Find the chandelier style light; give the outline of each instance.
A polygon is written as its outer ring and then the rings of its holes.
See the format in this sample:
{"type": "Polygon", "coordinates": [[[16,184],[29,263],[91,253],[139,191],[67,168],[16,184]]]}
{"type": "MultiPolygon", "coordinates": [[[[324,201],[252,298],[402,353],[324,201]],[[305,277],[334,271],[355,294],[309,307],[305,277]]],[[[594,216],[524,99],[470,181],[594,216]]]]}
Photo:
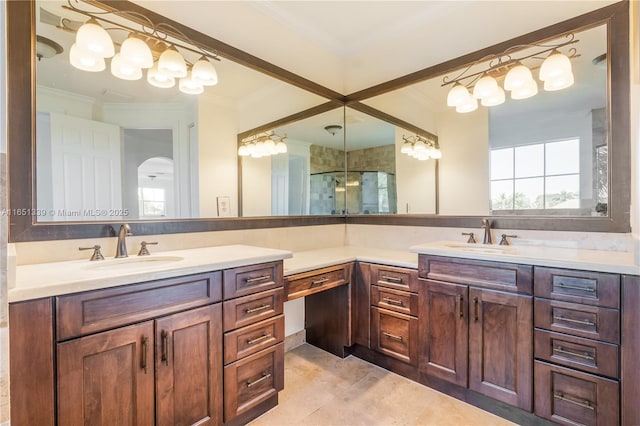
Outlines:
{"type": "Polygon", "coordinates": [[[564,54],[558,49],[578,42],[573,34],[566,34],[566,41],[553,45],[537,45],[515,46],[500,54],[487,56],[471,64],[454,78],[444,77],[442,86],[452,85],[447,96],[447,105],[455,108],[458,113],[465,113],[475,111],[478,107],[478,100],[482,106],[489,107],[499,105],[506,101],[506,92],[510,92],[511,99],[517,100],[530,98],[538,93],[538,85],[532,72],[539,69],[538,76],[539,80],[543,82],[544,91],[555,91],[565,89],[575,83],[570,60],[579,56],[575,48],[570,48],[568,54],[564,54]],[[519,58],[513,57],[511,52],[522,49],[528,47],[542,49],[532,54],[527,54],[519,58]],[[471,68],[481,62],[488,62],[488,68],[478,72],[469,72],[471,68]],[[529,61],[542,60],[542,64],[527,66],[523,63],[524,59],[529,61]],[[503,88],[499,84],[499,80],[503,80],[503,88]]]}
{"type": "Polygon", "coordinates": [[[146,81],[153,86],[160,88],[173,88],[179,79],[178,87],[181,92],[196,95],[204,92],[204,87],[216,85],[218,81],[217,72],[210,60],[220,61],[217,55],[205,51],[201,48],[188,46],[168,39],[176,34],[194,46],[198,46],[175,27],[165,23],[156,24],[141,13],[129,11],[114,11],[94,12],[78,8],[72,1],[68,0],[68,4],[62,7],[89,17],[86,22],[75,31],[67,17],[62,19],[60,28],[69,31],[76,32],[76,39],[70,50],[70,63],[75,67],[84,71],[100,72],[106,69],[106,59],[110,59],[110,73],[123,80],[140,80],[143,76],[143,70],[146,70],[146,81]],[[128,31],[128,36],[120,45],[120,50],[116,54],[116,45],[107,30],[128,31]],[[139,23],[139,30],[107,18],[111,14],[139,23]],[[188,62],[178,49],[198,54],[199,58],[195,63],[188,62]],[[103,27],[99,21],[112,27],[103,27]]]}
{"type": "Polygon", "coordinates": [[[269,131],[250,136],[242,140],[238,150],[238,156],[250,156],[254,158],[266,157],[283,153],[287,153],[287,146],[285,142],[287,135],[279,136],[273,131],[269,131]]]}
{"type": "Polygon", "coordinates": [[[402,153],[421,161],[425,161],[429,159],[441,159],[442,154],[437,143],[437,141],[429,139],[419,135],[405,137],[403,134],[402,138],[404,142],[401,148],[401,153],[402,153]]]}

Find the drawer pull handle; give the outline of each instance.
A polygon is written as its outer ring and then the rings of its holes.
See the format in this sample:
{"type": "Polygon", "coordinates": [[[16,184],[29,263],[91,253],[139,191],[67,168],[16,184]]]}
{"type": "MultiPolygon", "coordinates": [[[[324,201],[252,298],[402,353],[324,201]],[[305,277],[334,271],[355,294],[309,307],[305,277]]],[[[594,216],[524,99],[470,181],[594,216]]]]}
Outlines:
{"type": "Polygon", "coordinates": [[[586,360],[595,360],[595,357],[586,352],[585,353],[581,353],[567,350],[564,348],[560,346],[553,348],[553,352],[561,354],[564,354],[578,357],[582,358],[586,360]]]}
{"type": "Polygon", "coordinates": [[[143,336],[142,341],[142,351],[141,368],[143,369],[145,374],[147,374],[148,370],[147,365],[147,358],[148,342],[148,338],[143,336]]]}
{"type": "Polygon", "coordinates": [[[400,277],[386,276],[388,275],[383,275],[380,277],[384,280],[391,282],[399,283],[403,283],[403,279],[400,277]]]}
{"type": "Polygon", "coordinates": [[[561,282],[556,285],[559,287],[565,289],[575,290],[584,291],[595,293],[596,292],[596,288],[592,287],[584,287],[567,284],[561,282]]]}
{"type": "Polygon", "coordinates": [[[596,326],[595,322],[588,320],[580,320],[568,318],[565,317],[560,315],[553,316],[554,320],[570,322],[572,323],[590,326],[596,326]]]}
{"type": "Polygon", "coordinates": [[[262,336],[252,339],[247,339],[247,343],[248,345],[252,345],[260,342],[270,338],[271,336],[271,334],[263,334],[262,336]]]}
{"type": "Polygon", "coordinates": [[[566,396],[561,392],[555,392],[554,394],[554,398],[571,403],[590,410],[595,410],[595,408],[592,402],[588,400],[581,400],[573,398],[570,398],[566,396]]]}
{"type": "Polygon", "coordinates": [[[382,299],[385,302],[389,304],[399,306],[403,306],[403,302],[400,300],[393,299],[386,297],[382,299]]]}
{"type": "Polygon", "coordinates": [[[326,282],[329,281],[329,278],[325,278],[327,277],[316,280],[313,280],[311,283],[312,286],[318,285],[326,282]]]}
{"type": "Polygon", "coordinates": [[[459,310],[459,318],[463,318],[464,317],[464,313],[463,309],[464,299],[462,295],[460,295],[458,296],[459,310]]]}
{"type": "Polygon", "coordinates": [[[398,335],[393,334],[383,331],[382,334],[389,338],[400,341],[403,341],[403,337],[398,335]]]}
{"type": "Polygon", "coordinates": [[[257,312],[268,309],[272,306],[268,304],[264,304],[253,308],[249,308],[245,309],[245,313],[248,314],[254,313],[257,312]]]}
{"type": "Polygon", "coordinates": [[[263,381],[269,379],[267,378],[271,377],[271,373],[269,373],[263,372],[260,378],[253,381],[247,380],[246,385],[248,388],[252,387],[257,384],[263,381]]]}
{"type": "Polygon", "coordinates": [[[167,366],[168,366],[169,354],[169,347],[168,338],[169,334],[168,332],[163,330],[161,333],[162,348],[161,361],[167,366]]]}
{"type": "Polygon", "coordinates": [[[253,278],[248,278],[245,280],[247,284],[249,284],[257,282],[266,280],[271,278],[271,275],[264,275],[262,276],[261,276],[253,278]]]}

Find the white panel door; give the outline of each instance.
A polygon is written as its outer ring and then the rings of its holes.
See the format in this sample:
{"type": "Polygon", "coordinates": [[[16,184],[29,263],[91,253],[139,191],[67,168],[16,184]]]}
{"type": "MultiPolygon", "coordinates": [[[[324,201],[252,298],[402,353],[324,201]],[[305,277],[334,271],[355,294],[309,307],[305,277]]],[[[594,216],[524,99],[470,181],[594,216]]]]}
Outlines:
{"type": "Polygon", "coordinates": [[[59,114],[51,113],[51,140],[53,209],[55,212],[52,219],[56,221],[95,220],[109,220],[126,218],[122,211],[120,142],[121,132],[119,126],[59,114]]]}

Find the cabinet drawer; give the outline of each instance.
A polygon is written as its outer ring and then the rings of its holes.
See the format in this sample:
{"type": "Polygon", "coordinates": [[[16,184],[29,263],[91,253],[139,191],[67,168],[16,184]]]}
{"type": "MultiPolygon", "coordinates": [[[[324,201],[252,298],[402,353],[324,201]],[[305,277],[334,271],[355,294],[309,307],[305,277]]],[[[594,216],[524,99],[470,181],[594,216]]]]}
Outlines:
{"type": "Polygon", "coordinates": [[[223,279],[224,287],[223,295],[225,300],[243,296],[283,286],[283,265],[281,261],[252,265],[225,270],[223,279]]]}
{"type": "Polygon", "coordinates": [[[56,297],[57,339],[61,340],[109,329],[151,318],[213,303],[222,300],[222,272],[216,272],[193,275],[129,285],[56,297]]]}
{"type": "Polygon", "coordinates": [[[419,255],[419,277],[435,280],[495,289],[528,294],[532,294],[533,274],[533,267],[529,265],[521,265],[508,263],[425,255],[419,255]]]}
{"type": "Polygon", "coordinates": [[[372,349],[412,365],[417,365],[418,325],[418,320],[414,317],[374,307],[371,308],[372,322],[372,349]]]}
{"type": "Polygon", "coordinates": [[[224,340],[224,363],[228,364],[264,349],[274,344],[282,342],[284,338],[284,316],[280,315],[242,328],[231,332],[225,333],[224,340]]]}
{"type": "Polygon", "coordinates": [[[284,292],[283,287],[258,293],[223,302],[223,326],[225,332],[257,322],[283,313],[283,306],[284,292]]]}
{"type": "Polygon", "coordinates": [[[371,288],[371,305],[409,315],[418,316],[418,294],[381,287],[374,285],[371,288]]]}
{"type": "Polygon", "coordinates": [[[561,424],[574,426],[578,424],[583,425],[619,425],[619,386],[617,381],[602,378],[589,374],[536,361],[534,369],[535,385],[535,414],[561,424]]]}
{"type": "Polygon", "coordinates": [[[371,284],[375,284],[379,286],[401,290],[405,291],[418,292],[417,274],[416,270],[387,266],[375,265],[371,265],[371,284]]]}
{"type": "Polygon", "coordinates": [[[235,417],[242,414],[271,397],[284,388],[284,344],[280,343],[271,347],[224,367],[224,414],[226,423],[235,417]]]}
{"type": "Polygon", "coordinates": [[[618,310],[578,304],[535,298],[535,326],[541,328],[593,339],[616,343],[620,343],[620,319],[618,310]]]}
{"type": "Polygon", "coordinates": [[[290,300],[305,296],[342,285],[347,284],[350,280],[350,271],[351,269],[349,264],[316,270],[301,274],[298,274],[285,278],[285,286],[287,294],[287,300],[290,300]]]}
{"type": "Polygon", "coordinates": [[[611,344],[549,331],[535,330],[535,357],[541,359],[588,372],[611,377],[618,378],[618,346],[611,344]]]}
{"type": "Polygon", "coordinates": [[[571,302],[615,308],[620,308],[620,275],[614,274],[568,270],[542,267],[536,267],[534,271],[535,295],[542,297],[571,302]]]}

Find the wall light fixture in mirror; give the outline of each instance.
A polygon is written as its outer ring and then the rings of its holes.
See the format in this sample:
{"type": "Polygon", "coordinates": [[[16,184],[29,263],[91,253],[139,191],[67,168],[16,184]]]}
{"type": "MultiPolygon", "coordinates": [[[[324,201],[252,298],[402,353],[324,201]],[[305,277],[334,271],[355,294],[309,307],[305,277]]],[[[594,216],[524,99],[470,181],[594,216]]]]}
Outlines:
{"type": "Polygon", "coordinates": [[[439,213],[446,215],[606,216],[608,203],[608,159],[606,154],[609,141],[607,106],[607,25],[599,26],[542,41],[534,45],[518,46],[445,74],[362,102],[420,126],[437,135],[442,154],[439,166],[439,213]],[[533,75],[526,84],[534,87],[528,97],[514,90],[507,92],[503,102],[484,102],[477,91],[483,77],[490,75],[499,94],[504,95],[504,87],[514,83],[505,80],[517,64],[526,65],[533,75]],[[537,81],[545,59],[559,51],[565,53],[570,59],[574,83],[557,91],[547,83],[537,81]],[[455,91],[463,91],[460,103],[456,104],[455,91]],[[472,106],[463,107],[466,101],[472,106]]]}
{"type": "Polygon", "coordinates": [[[372,116],[348,106],[345,113],[345,121],[347,126],[346,143],[347,174],[346,179],[347,212],[351,214],[394,214],[398,213],[429,214],[436,214],[436,160],[431,158],[431,152],[436,157],[437,138],[417,135],[396,125],[372,116]],[[407,155],[409,149],[417,154],[413,156],[407,155]]]}
{"type": "MultiPolygon", "coordinates": [[[[63,52],[38,56],[36,102],[36,204],[39,222],[134,220],[154,220],[220,217],[217,199],[229,199],[229,209],[225,209],[224,216],[238,216],[237,133],[323,103],[326,99],[226,59],[215,64],[219,82],[196,96],[179,89],[178,81],[173,88],[159,88],[143,78],[128,80],[116,77],[108,68],[98,72],[83,71],[71,65],[69,59],[71,48],[77,40],[77,30],[89,17],[70,8],[67,1],[37,1],[36,6],[36,32],[39,38],[53,41],[63,52]],[[282,101],[275,104],[271,101],[275,95],[282,101]]],[[[127,16],[142,19],[137,15],[107,13],[109,33],[119,54],[132,29],[145,27],[128,20],[127,16]]],[[[166,38],[164,44],[177,44],[184,59],[195,67],[206,51],[185,41],[155,31],[166,38]]],[[[173,28],[156,22],[147,26],[164,29],[171,35],[173,28]]],[[[81,3],[83,10],[102,11],[88,4],[81,3]]],[[[106,60],[107,65],[116,61],[114,57],[106,60]]],[[[161,56],[156,54],[155,66],[161,56]]]]}
{"type": "Polygon", "coordinates": [[[250,135],[241,140],[239,149],[246,153],[242,158],[242,198],[243,216],[260,216],[341,215],[345,213],[345,197],[344,108],[338,108],[262,132],[250,135]],[[261,155],[262,151],[268,150],[267,144],[274,139],[278,139],[272,146],[277,147],[280,142],[286,144],[286,152],[281,152],[274,155],[261,155]]]}

